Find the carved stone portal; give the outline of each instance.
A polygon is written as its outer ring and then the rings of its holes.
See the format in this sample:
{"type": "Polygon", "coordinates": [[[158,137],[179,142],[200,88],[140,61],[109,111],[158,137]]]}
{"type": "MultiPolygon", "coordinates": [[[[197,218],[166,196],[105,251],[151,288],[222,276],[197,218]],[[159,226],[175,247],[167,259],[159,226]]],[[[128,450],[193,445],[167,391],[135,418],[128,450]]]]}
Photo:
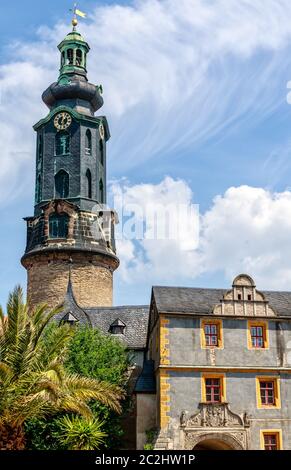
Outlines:
{"type": "Polygon", "coordinates": [[[181,420],[181,428],[185,431],[184,442],[185,449],[192,449],[200,442],[204,440],[215,439],[225,442],[231,448],[239,450],[247,449],[248,445],[248,438],[249,418],[246,413],[242,416],[231,411],[229,407],[228,403],[214,404],[202,403],[199,405],[200,411],[188,419],[185,419],[185,411],[184,413],[183,420],[181,420]]]}

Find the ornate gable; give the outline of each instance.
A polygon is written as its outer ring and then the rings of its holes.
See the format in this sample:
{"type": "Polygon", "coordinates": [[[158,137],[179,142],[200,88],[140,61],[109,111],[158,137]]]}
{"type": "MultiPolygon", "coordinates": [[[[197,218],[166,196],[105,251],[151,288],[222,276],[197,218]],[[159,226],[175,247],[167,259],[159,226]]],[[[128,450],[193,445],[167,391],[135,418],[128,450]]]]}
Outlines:
{"type": "Polygon", "coordinates": [[[214,307],[213,311],[213,315],[233,316],[260,317],[273,317],[277,315],[266,299],[263,293],[259,292],[256,288],[256,286],[252,278],[245,274],[241,274],[234,279],[232,289],[225,293],[219,304],[214,307]]]}

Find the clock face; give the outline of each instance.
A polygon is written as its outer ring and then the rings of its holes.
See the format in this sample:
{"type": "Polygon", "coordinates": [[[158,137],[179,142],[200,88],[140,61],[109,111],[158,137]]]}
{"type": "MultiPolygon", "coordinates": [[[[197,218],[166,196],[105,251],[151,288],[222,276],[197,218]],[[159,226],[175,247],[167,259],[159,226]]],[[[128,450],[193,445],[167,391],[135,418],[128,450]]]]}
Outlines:
{"type": "Polygon", "coordinates": [[[105,130],[103,124],[100,124],[99,128],[99,132],[101,139],[104,139],[105,137],[105,130]]]}
{"type": "Polygon", "coordinates": [[[54,119],[54,123],[55,127],[59,130],[64,130],[68,128],[71,124],[72,122],[72,118],[70,114],[66,112],[62,112],[62,113],[57,114],[54,119]]]}

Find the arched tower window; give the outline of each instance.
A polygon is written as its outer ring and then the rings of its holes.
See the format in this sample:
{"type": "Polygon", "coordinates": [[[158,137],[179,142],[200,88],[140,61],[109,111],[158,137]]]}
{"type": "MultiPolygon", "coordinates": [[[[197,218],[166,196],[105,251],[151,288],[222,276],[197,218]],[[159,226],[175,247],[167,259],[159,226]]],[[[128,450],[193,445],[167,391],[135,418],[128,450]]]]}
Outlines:
{"type": "Polygon", "coordinates": [[[55,197],[58,198],[62,198],[60,199],[67,198],[69,195],[69,175],[66,171],[62,170],[60,170],[55,176],[55,197]]]}
{"type": "Polygon", "coordinates": [[[104,145],[103,140],[101,140],[99,141],[100,157],[100,161],[103,166],[104,164],[104,145]]]}
{"type": "Polygon", "coordinates": [[[52,238],[67,238],[68,234],[69,217],[66,213],[62,213],[60,214],[52,214],[49,218],[49,237],[52,238]]]}
{"type": "Polygon", "coordinates": [[[103,181],[104,180],[100,179],[99,184],[100,200],[101,203],[104,203],[104,188],[103,181]]]}
{"type": "Polygon", "coordinates": [[[83,54],[81,49],[77,49],[76,52],[76,65],[78,66],[82,66],[83,58],[83,54]]]}
{"type": "Polygon", "coordinates": [[[56,156],[60,156],[69,154],[70,148],[70,136],[68,132],[59,132],[56,134],[55,141],[55,150],[56,156]]]}
{"type": "Polygon", "coordinates": [[[74,53],[73,49],[68,49],[67,52],[67,64],[69,65],[73,65],[74,61],[74,53]]]}
{"type": "Polygon", "coordinates": [[[63,51],[61,55],[61,66],[63,67],[65,64],[65,52],[63,51]]]}
{"type": "Polygon", "coordinates": [[[86,155],[92,155],[92,135],[90,130],[88,129],[87,128],[85,139],[85,151],[86,155]]]}
{"type": "Polygon", "coordinates": [[[91,171],[88,169],[87,168],[86,174],[87,190],[87,196],[90,200],[92,197],[92,180],[91,171]]]}
{"type": "Polygon", "coordinates": [[[42,195],[42,181],[41,174],[39,174],[37,178],[36,187],[36,203],[39,203],[41,201],[42,195]]]}
{"type": "Polygon", "coordinates": [[[42,134],[39,134],[38,139],[38,159],[40,159],[42,157],[43,153],[43,139],[42,134]]]}

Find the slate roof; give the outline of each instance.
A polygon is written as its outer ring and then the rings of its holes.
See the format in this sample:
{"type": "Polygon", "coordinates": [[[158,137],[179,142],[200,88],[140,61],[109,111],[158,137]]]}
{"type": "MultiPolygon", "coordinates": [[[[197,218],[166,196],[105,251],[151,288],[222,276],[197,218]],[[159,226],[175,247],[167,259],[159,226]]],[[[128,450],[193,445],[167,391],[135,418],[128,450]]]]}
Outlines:
{"type": "Polygon", "coordinates": [[[109,307],[99,307],[84,309],[79,307],[73,293],[71,278],[68,284],[67,292],[64,301],[62,311],[56,315],[55,320],[59,321],[65,321],[69,315],[73,315],[80,324],[84,325],[88,324],[93,327],[99,328],[104,333],[109,333],[111,324],[125,324],[124,334],[113,335],[125,342],[130,349],[144,349],[146,345],[149,314],[149,306],[131,306],[109,307]]]}
{"type": "MultiPolygon", "coordinates": [[[[229,291],[229,289],[216,289],[194,288],[170,287],[165,287],[155,286],[153,289],[153,295],[159,312],[168,313],[175,313],[204,314],[211,314],[214,306],[219,304],[225,293],[229,291]]],[[[264,294],[266,299],[277,314],[283,317],[291,317],[291,292],[271,291],[259,291],[264,294]]]]}
{"type": "Polygon", "coordinates": [[[69,315],[73,315],[77,320],[80,324],[84,325],[88,324],[91,325],[90,317],[86,314],[84,310],[79,307],[75,299],[72,287],[71,278],[69,281],[67,290],[63,305],[62,311],[53,318],[58,321],[65,321],[69,315]]]}
{"type": "Polygon", "coordinates": [[[126,326],[123,334],[115,335],[117,337],[125,341],[130,349],[142,349],[146,347],[147,334],[149,314],[149,306],[119,306],[117,307],[104,307],[85,309],[84,310],[88,316],[93,327],[99,328],[101,330],[105,333],[109,332],[110,326],[118,319],[123,322],[126,326]]]}
{"type": "MultiPolygon", "coordinates": [[[[80,324],[88,324],[99,329],[105,333],[109,333],[110,326],[118,322],[123,322],[126,326],[123,334],[114,335],[126,342],[130,349],[145,349],[146,345],[149,316],[149,306],[129,306],[107,307],[99,307],[82,309],[78,305],[74,297],[71,281],[69,282],[62,312],[57,315],[56,319],[60,321],[70,314],[74,316],[80,324]]],[[[199,288],[165,287],[155,286],[153,289],[153,295],[158,311],[162,313],[175,313],[205,315],[211,315],[215,304],[219,304],[224,294],[230,289],[211,289],[199,288]]],[[[291,317],[291,292],[269,291],[262,291],[270,305],[280,317],[291,317]]]]}

